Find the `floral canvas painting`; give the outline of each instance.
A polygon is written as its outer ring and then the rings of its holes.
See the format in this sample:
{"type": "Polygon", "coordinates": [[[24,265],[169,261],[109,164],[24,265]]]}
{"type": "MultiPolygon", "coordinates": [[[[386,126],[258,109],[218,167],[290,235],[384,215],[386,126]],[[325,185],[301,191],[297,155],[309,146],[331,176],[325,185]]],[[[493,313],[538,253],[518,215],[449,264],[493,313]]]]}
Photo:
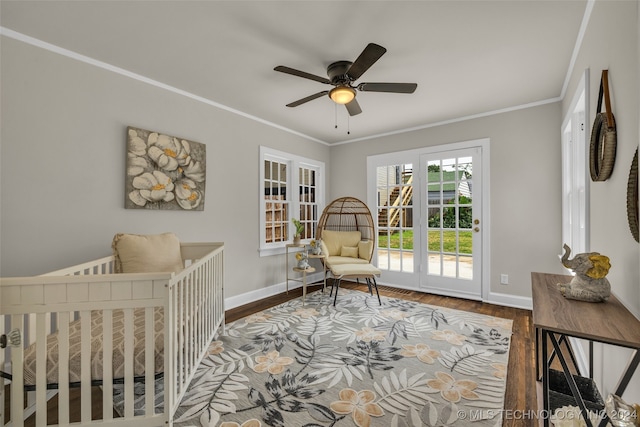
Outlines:
{"type": "Polygon", "coordinates": [[[127,156],[125,209],[177,210],[204,211],[206,171],[206,146],[203,144],[160,133],[132,127],[127,127],[127,156]]]}

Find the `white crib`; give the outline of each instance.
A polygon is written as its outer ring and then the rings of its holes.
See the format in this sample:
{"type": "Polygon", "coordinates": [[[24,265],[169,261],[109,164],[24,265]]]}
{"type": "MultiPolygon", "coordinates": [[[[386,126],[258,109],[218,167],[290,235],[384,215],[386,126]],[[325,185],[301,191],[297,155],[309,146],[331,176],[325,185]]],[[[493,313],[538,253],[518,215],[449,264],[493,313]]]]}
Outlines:
{"type": "Polygon", "coordinates": [[[220,328],[224,332],[223,256],[224,245],[220,243],[181,243],[181,254],[186,268],[178,273],[150,273],[114,274],[114,256],[108,257],[39,276],[0,279],[0,335],[22,336],[22,344],[0,349],[0,390],[0,426],[24,426],[24,420],[35,412],[35,426],[47,426],[47,399],[58,393],[58,425],[103,425],[172,426],[174,413],[211,341],[220,328]],[[81,403],[79,423],[70,422],[69,394],[71,387],[80,387],[81,403]],[[113,395],[114,381],[124,384],[124,413],[122,417],[113,417],[113,395]],[[91,385],[102,385],[102,414],[91,414],[91,385]],[[164,378],[164,413],[155,413],[155,378],[164,378]],[[144,387],[144,413],[136,415],[134,411],[134,386],[136,382],[144,387]],[[79,340],[72,350],[80,367],[58,362],[70,360],[70,332],[75,328],[79,331],[71,340],[79,340]],[[96,332],[92,330],[96,315],[100,318],[100,364],[96,365],[96,332]],[[154,326],[159,312],[164,316],[163,339],[159,338],[154,326]],[[55,360],[46,344],[52,340],[57,343],[55,360]],[[117,345],[121,352],[122,366],[114,366],[117,345]],[[115,317],[123,318],[123,330],[114,330],[115,317]],[[55,371],[51,371],[51,363],[57,364],[55,371]],[[25,360],[25,354],[31,355],[32,360],[25,360]],[[5,409],[5,398],[10,402],[5,409]]]}

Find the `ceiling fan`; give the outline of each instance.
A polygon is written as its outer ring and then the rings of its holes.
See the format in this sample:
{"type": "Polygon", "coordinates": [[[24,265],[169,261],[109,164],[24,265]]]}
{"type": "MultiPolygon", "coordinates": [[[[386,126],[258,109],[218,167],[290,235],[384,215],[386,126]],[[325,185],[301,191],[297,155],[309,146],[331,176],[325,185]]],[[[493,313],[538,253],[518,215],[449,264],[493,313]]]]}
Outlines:
{"type": "Polygon", "coordinates": [[[362,111],[356,99],[356,91],[369,92],[412,93],[417,89],[417,83],[368,83],[352,84],[359,78],[386,52],[385,48],[373,43],[369,43],[354,62],[348,61],[339,61],[331,63],[326,69],[329,79],[285,66],[277,66],[273,70],[335,86],[333,89],[319,92],[288,104],[287,107],[295,107],[320,97],[327,95],[337,104],[344,104],[350,116],[359,115],[362,111]]]}

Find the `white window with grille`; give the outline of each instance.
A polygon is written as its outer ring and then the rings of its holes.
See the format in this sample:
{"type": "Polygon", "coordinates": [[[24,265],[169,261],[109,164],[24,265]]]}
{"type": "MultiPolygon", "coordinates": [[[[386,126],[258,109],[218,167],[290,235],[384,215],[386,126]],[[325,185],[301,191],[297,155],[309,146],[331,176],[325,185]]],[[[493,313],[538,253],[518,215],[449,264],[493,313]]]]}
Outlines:
{"type": "Polygon", "coordinates": [[[304,227],[301,236],[302,242],[309,241],[314,238],[319,217],[324,204],[324,163],[264,147],[260,147],[260,252],[262,256],[284,253],[285,245],[292,242],[295,228],[292,222],[293,218],[299,220],[304,227]]]}
{"type": "Polygon", "coordinates": [[[318,206],[318,187],[319,167],[305,163],[301,163],[298,167],[298,188],[299,210],[299,219],[304,228],[301,236],[301,240],[309,239],[314,239],[319,217],[318,206]]]}

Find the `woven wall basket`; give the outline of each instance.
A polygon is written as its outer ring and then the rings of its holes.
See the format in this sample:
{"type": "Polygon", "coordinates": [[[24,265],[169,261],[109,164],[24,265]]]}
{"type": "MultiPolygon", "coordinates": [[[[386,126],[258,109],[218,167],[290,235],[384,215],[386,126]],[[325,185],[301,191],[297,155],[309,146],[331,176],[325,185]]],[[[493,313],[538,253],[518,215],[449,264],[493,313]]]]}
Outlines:
{"type": "Polygon", "coordinates": [[[638,243],[639,239],[639,222],[638,199],[638,149],[636,149],[635,153],[629,173],[627,188],[627,214],[630,230],[634,238],[638,243]]]}
{"type": "Polygon", "coordinates": [[[609,178],[613,170],[616,154],[617,137],[615,119],[611,111],[611,105],[609,96],[608,77],[608,71],[603,69],[598,102],[597,111],[592,130],[590,145],[590,173],[592,181],[604,181],[609,178]],[[600,112],[602,104],[603,95],[606,107],[606,112],[600,112]]]}
{"type": "Polygon", "coordinates": [[[612,118],[613,126],[610,127],[605,113],[598,113],[595,118],[591,136],[590,149],[590,173],[593,181],[605,181],[610,177],[613,170],[616,155],[617,137],[615,126],[615,120],[612,118]]]}

